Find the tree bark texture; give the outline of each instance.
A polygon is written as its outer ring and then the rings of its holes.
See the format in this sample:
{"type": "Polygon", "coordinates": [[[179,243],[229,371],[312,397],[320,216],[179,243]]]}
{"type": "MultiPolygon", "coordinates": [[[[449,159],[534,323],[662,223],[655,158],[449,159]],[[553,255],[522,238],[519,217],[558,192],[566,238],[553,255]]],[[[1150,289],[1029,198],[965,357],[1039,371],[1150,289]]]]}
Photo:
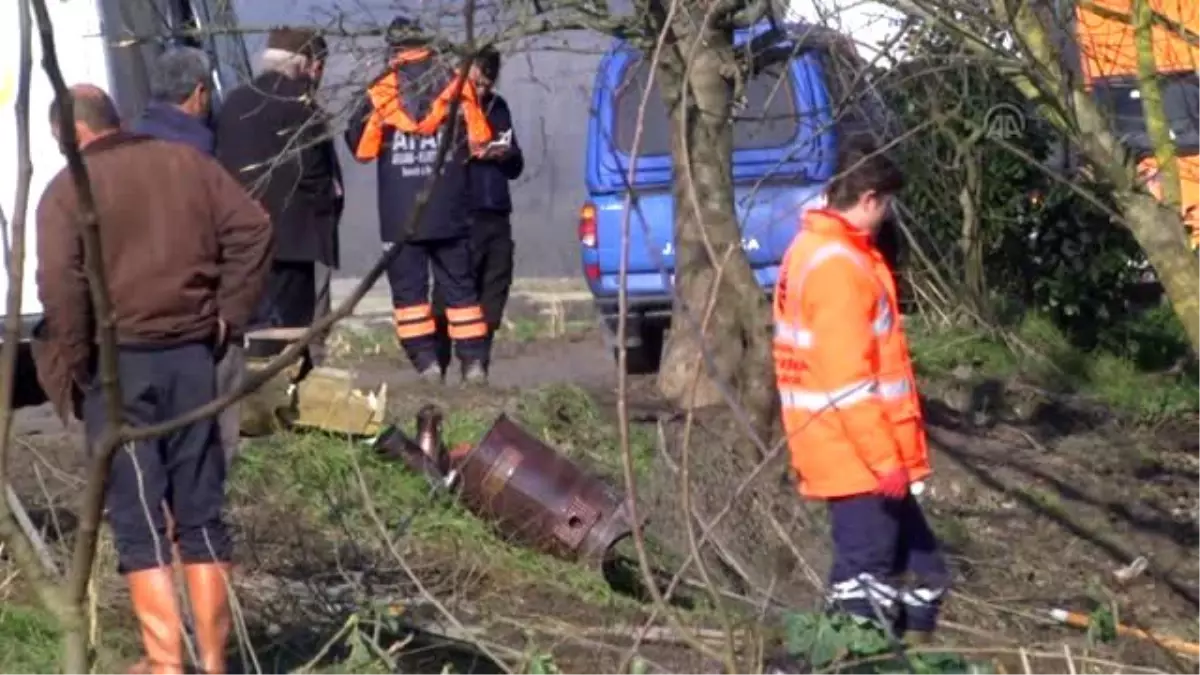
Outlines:
{"type": "Polygon", "coordinates": [[[981,309],[986,307],[986,296],[981,215],[978,208],[981,192],[981,159],[973,146],[961,155],[966,178],[959,194],[959,200],[962,211],[962,220],[960,244],[963,257],[964,271],[964,284],[974,306],[981,309]]]}
{"type": "Polygon", "coordinates": [[[670,117],[674,186],[675,301],[669,337],[658,379],[661,394],[682,408],[691,409],[722,403],[718,382],[729,388],[763,438],[775,421],[776,396],[771,349],[770,311],[767,297],[759,286],[741,246],[741,234],[734,207],[731,115],[734,87],[730,69],[734,60],[731,29],[697,29],[704,17],[683,14],[674,26],[676,40],[657,66],[657,78],[670,117]],[[713,358],[709,364],[701,356],[702,346],[713,358]]]}

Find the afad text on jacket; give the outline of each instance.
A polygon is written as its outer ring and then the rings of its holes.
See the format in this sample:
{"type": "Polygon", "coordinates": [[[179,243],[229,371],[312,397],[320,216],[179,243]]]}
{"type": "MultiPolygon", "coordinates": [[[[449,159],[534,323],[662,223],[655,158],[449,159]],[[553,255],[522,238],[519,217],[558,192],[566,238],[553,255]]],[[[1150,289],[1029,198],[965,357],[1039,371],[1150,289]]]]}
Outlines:
{"type": "Polygon", "coordinates": [[[868,236],[829,210],[807,211],[802,228],[785,255],[774,299],[774,359],[792,465],[799,477],[800,493],[810,498],[828,499],[874,492],[878,477],[903,466],[913,482],[930,475],[927,444],[908,346],[902,329],[893,274],[868,236]]]}
{"type": "Polygon", "coordinates": [[[346,131],[347,144],[359,162],[376,161],[378,180],[377,192],[381,239],[387,243],[406,240],[403,228],[421,192],[434,177],[439,144],[444,134],[452,134],[446,156],[422,217],[413,230],[410,241],[430,241],[459,238],[468,234],[468,163],[472,146],[481,147],[491,140],[491,130],[476,98],[473,84],[462,80],[434,53],[425,49],[401,51],[389,64],[389,70],[368,88],[346,131]],[[451,121],[449,114],[455,94],[459,96],[459,114],[451,121]]]}

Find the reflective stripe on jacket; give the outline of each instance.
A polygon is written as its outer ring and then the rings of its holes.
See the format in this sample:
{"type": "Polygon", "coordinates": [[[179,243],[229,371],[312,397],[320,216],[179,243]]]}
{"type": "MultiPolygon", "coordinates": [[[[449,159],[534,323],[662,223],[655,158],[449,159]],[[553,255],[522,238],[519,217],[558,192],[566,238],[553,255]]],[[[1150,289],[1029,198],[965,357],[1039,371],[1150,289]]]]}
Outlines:
{"type": "Polygon", "coordinates": [[[930,474],[919,400],[907,344],[900,322],[895,284],[889,266],[867,237],[829,210],[807,211],[802,229],[785,254],[774,298],[774,353],[776,373],[792,465],[799,477],[801,494],[816,498],[833,498],[875,491],[878,476],[904,465],[914,481],[930,474]]]}
{"type": "Polygon", "coordinates": [[[433,56],[427,49],[401,51],[388,65],[391,71],[368,88],[367,95],[373,108],[357,144],[353,149],[359,162],[377,159],[383,146],[385,124],[403,132],[429,137],[440,129],[448,116],[453,98],[457,95],[460,100],[460,107],[467,130],[469,142],[473,150],[481,148],[492,140],[492,130],[485,113],[480,105],[473,83],[458,76],[448,83],[435,98],[427,114],[417,121],[409,113],[404,103],[397,69],[402,65],[427,61],[433,56]]]}

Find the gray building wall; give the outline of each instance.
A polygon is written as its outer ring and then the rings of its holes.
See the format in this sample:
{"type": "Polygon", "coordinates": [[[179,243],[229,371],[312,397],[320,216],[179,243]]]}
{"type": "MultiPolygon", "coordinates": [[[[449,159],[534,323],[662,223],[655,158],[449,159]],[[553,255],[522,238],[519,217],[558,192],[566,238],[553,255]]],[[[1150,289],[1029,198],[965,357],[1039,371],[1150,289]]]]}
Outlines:
{"type": "MultiPolygon", "coordinates": [[[[516,133],[525,153],[526,167],[523,176],[513,184],[517,276],[526,277],[556,277],[580,275],[576,234],[577,211],[584,198],[583,166],[592,81],[599,56],[612,40],[599,34],[566,33],[526,40],[520,45],[502,45],[505,60],[497,88],[512,108],[516,133]]],[[[360,275],[371,265],[380,252],[373,165],[359,165],[342,142],[337,143],[346,178],[347,208],[341,225],[342,275],[360,275]]],[[[235,0],[234,6],[241,24],[253,27],[280,25],[331,25],[333,16],[345,11],[350,26],[387,25],[396,3],[345,3],[332,0],[235,0]]],[[[334,112],[344,112],[372,74],[378,70],[379,41],[342,38],[330,40],[332,53],[323,90],[327,106],[334,112]]],[[[245,38],[253,61],[265,43],[265,35],[252,33],[245,38]]],[[[445,30],[457,31],[451,19],[445,30]]],[[[479,31],[490,31],[485,19],[479,31]]]]}

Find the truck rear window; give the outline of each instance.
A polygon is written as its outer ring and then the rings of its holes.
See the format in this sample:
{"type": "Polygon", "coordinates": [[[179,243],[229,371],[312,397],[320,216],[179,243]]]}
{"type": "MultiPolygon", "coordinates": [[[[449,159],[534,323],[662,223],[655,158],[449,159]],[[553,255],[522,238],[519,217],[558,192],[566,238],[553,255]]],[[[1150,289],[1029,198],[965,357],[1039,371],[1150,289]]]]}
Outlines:
{"type": "MultiPolygon", "coordinates": [[[[1130,77],[1093,82],[1094,94],[1109,115],[1118,135],[1137,150],[1152,151],[1147,132],[1142,99],[1136,80],[1130,77]]],[[[1168,74],[1159,80],[1165,110],[1174,139],[1180,150],[1195,152],[1200,138],[1200,125],[1197,120],[1200,107],[1200,81],[1195,71],[1168,74]]]]}
{"type": "MultiPolygon", "coordinates": [[[[791,77],[786,77],[786,62],[769,66],[748,82],[745,88],[745,105],[736,110],[733,129],[735,149],[758,149],[778,147],[792,142],[797,132],[798,120],[791,77]]],[[[639,112],[650,74],[650,63],[638,58],[626,67],[615,95],[614,107],[616,116],[614,126],[617,149],[626,154],[632,154],[639,112]]],[[[658,87],[657,78],[647,101],[638,155],[664,155],[670,152],[670,124],[658,87]]]]}

